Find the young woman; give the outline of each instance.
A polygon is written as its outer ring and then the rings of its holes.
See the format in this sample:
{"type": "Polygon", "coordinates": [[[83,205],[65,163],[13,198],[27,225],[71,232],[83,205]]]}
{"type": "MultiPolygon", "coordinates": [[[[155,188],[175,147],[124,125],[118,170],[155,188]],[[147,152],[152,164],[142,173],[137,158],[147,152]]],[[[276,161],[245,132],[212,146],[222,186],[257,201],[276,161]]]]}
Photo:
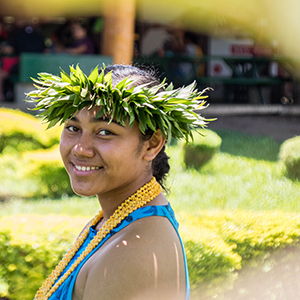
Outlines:
{"type": "Polygon", "coordinates": [[[183,245],[177,230],[178,226],[172,208],[162,192],[165,177],[169,170],[168,158],[164,151],[166,138],[189,138],[192,127],[203,126],[206,120],[192,110],[198,107],[202,92],[194,91],[194,86],[176,90],[159,83],[153,74],[131,66],[116,65],[102,68],[99,75],[97,68],[87,77],[77,68],[70,67],[70,75],[63,72],[60,77],[42,73],[36,82],[38,90],[28,93],[51,126],[60,121],[64,124],[60,145],[61,155],[75,193],[86,196],[97,196],[102,209],[84,229],[73,246],[36,294],[35,299],[102,300],[114,299],[123,300],[162,300],[189,299],[189,285],[187,265],[183,245]]]}

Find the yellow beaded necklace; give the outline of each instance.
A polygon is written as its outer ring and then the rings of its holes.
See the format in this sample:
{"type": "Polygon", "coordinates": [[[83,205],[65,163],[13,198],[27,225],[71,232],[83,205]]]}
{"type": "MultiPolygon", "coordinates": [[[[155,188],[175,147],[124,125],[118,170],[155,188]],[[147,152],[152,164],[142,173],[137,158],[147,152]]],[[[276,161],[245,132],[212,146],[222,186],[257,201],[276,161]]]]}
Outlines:
{"type": "Polygon", "coordinates": [[[63,276],[55,283],[55,282],[63,271],[67,266],[83,243],[88,235],[90,227],[97,224],[103,216],[103,212],[101,211],[93,218],[86,228],[81,234],[68,252],[52,272],[41,287],[36,293],[35,300],[48,300],[50,297],[82,261],[101,241],[113,229],[132,212],[149,202],[161,193],[161,187],[154,177],[150,181],[139,189],[136,193],[131,196],[120,205],[114,213],[99,230],[96,235],[86,248],[63,276]]]}

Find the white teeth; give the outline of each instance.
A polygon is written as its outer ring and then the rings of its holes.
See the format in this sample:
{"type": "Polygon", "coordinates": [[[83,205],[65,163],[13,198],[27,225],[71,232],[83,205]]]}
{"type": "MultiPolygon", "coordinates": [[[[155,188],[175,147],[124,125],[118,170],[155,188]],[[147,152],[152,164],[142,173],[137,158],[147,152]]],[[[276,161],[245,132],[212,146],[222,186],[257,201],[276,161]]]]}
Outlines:
{"type": "Polygon", "coordinates": [[[80,171],[86,171],[97,170],[101,168],[99,167],[91,167],[79,166],[75,165],[75,168],[80,171]]]}

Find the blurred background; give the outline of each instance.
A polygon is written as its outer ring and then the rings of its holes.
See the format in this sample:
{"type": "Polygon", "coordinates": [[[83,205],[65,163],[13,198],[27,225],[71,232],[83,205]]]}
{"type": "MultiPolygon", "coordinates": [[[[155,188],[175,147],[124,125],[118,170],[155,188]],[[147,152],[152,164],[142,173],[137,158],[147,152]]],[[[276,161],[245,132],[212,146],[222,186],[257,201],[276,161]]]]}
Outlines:
{"type": "Polygon", "coordinates": [[[0,88],[0,103],[21,107],[24,93],[29,89],[30,77],[41,71],[59,73],[59,67],[66,69],[70,63],[79,63],[89,70],[95,65],[105,63],[132,63],[155,67],[161,75],[178,86],[189,83],[195,80],[200,88],[211,86],[215,90],[210,96],[210,103],[223,104],[277,104],[284,105],[299,104],[298,80],[300,72],[299,38],[297,34],[300,28],[297,13],[300,4],[295,0],[259,0],[246,1],[236,0],[225,1],[217,0],[207,1],[189,0],[159,1],[155,0],[73,1],[68,0],[64,1],[54,0],[50,2],[13,0],[2,0],[0,10],[0,46],[1,63],[0,88]]]}

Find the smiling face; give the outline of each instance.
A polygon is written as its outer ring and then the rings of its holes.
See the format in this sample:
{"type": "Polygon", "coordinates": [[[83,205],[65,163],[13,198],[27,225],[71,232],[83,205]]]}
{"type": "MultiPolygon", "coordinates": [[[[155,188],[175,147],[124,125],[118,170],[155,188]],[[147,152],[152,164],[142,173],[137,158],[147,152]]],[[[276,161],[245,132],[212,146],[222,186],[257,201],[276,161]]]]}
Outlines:
{"type": "Polygon", "coordinates": [[[63,162],[69,175],[74,192],[80,195],[89,196],[96,195],[100,198],[120,198],[122,201],[132,194],[141,186],[151,179],[152,175],[151,166],[151,161],[149,158],[149,141],[141,141],[139,128],[136,122],[132,128],[128,126],[123,126],[115,122],[108,123],[108,119],[97,118],[97,108],[89,110],[85,108],[77,113],[75,117],[66,122],[62,135],[60,145],[60,150],[63,162]]]}

